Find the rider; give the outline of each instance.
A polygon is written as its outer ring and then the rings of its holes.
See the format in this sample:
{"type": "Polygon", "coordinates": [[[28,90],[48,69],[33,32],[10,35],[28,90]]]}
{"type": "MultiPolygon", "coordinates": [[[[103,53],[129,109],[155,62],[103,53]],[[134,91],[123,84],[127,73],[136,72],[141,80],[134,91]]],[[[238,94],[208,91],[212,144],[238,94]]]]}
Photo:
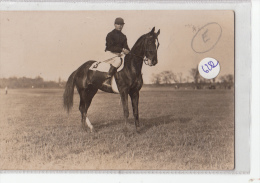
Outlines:
{"type": "Polygon", "coordinates": [[[130,50],[127,43],[127,39],[125,35],[122,32],[123,27],[125,23],[124,24],[124,20],[120,17],[116,18],[114,23],[115,29],[108,33],[106,39],[106,47],[105,51],[108,51],[112,54],[110,55],[116,59],[112,59],[111,62],[107,62],[110,63],[111,63],[111,65],[117,68],[119,68],[122,62],[123,57],[124,55],[129,53],[130,51],[128,50],[130,50]]]}

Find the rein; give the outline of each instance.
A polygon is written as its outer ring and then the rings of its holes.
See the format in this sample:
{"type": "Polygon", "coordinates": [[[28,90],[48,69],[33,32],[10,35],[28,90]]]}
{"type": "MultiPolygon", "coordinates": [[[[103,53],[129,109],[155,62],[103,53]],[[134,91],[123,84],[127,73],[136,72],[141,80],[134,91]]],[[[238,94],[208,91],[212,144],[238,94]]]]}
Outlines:
{"type": "Polygon", "coordinates": [[[138,57],[144,60],[142,61],[147,65],[148,65],[147,60],[148,62],[148,58],[145,57],[145,54],[144,56],[140,56],[129,52],[128,54],[130,54],[138,57]]]}
{"type": "MultiPolygon", "coordinates": [[[[153,52],[157,51],[160,44],[158,38],[156,38],[156,39],[158,43],[157,48],[156,46],[156,50],[146,50],[146,47],[145,48],[144,55],[143,56],[137,55],[133,53],[131,53],[131,51],[127,54],[133,55],[142,59],[143,59],[143,62],[147,65],[148,65],[147,60],[148,62],[148,58],[146,58],[145,53],[146,52],[148,51],[153,52]]],[[[105,62],[105,63],[110,61],[112,59],[117,57],[119,56],[115,56],[113,57],[112,57],[106,60],[105,60],[101,62],[105,62]]],[[[145,38],[145,42],[146,40],[148,38],[145,38]]],[[[146,44],[144,45],[146,46],[146,44]]]]}
{"type": "MultiPolygon", "coordinates": [[[[145,52],[149,51],[154,52],[158,50],[160,44],[158,38],[156,38],[156,39],[158,43],[157,48],[156,46],[156,50],[146,50],[146,46],[145,49],[144,54],[145,55],[141,56],[131,53],[131,51],[127,54],[130,54],[136,56],[143,59],[143,62],[147,65],[148,65],[147,60],[148,62],[148,58],[146,58],[145,53],[145,52]]],[[[145,41],[147,39],[146,37],[145,41]]]]}

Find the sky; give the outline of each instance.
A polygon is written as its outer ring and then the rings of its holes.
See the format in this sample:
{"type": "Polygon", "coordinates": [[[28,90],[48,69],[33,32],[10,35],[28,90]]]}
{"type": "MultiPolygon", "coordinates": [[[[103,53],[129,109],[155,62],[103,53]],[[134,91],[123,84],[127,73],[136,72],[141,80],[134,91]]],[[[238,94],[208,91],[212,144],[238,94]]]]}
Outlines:
{"type": "Polygon", "coordinates": [[[107,33],[114,29],[114,21],[116,17],[122,17],[125,21],[125,25],[122,31],[127,37],[130,49],[139,37],[148,32],[155,26],[156,33],[160,29],[159,41],[160,45],[158,52],[158,63],[155,67],[151,67],[144,65],[143,72],[144,83],[151,83],[152,74],[156,74],[166,70],[176,73],[182,73],[183,78],[191,77],[190,72],[191,68],[196,68],[200,61],[207,57],[214,58],[219,61],[221,69],[218,77],[227,74],[234,74],[234,11],[225,10],[210,11],[200,10],[152,10],[129,10],[119,11],[111,10],[101,11],[103,10],[91,11],[0,11],[0,78],[5,78],[14,76],[19,77],[35,77],[39,76],[47,80],[58,81],[59,78],[66,80],[73,71],[88,60],[98,60],[105,52],[105,40],[107,33]]]}

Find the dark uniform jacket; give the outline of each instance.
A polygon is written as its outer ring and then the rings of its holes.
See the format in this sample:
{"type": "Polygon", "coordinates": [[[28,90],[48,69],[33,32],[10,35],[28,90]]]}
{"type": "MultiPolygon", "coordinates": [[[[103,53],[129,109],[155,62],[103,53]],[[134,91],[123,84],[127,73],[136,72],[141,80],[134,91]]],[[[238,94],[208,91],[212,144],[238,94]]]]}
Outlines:
{"type": "Polygon", "coordinates": [[[107,34],[106,41],[106,47],[105,51],[109,51],[117,53],[121,53],[123,48],[130,50],[127,43],[127,39],[125,35],[122,32],[115,29],[114,30],[107,34]]]}

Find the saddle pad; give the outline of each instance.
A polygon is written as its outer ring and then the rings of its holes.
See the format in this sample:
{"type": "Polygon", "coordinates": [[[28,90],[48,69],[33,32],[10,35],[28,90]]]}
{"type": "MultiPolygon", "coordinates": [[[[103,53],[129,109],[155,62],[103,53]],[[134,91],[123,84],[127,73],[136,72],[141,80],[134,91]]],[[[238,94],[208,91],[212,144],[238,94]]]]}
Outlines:
{"type": "Polygon", "coordinates": [[[97,71],[104,72],[108,72],[110,68],[110,64],[103,62],[95,62],[90,66],[89,70],[97,71]]]}
{"type": "Polygon", "coordinates": [[[121,71],[124,67],[124,60],[123,58],[120,66],[117,70],[117,72],[121,71]]]}
{"type": "Polygon", "coordinates": [[[113,77],[112,75],[111,84],[111,85],[113,92],[118,94],[119,92],[115,79],[114,75],[113,77]]]}

